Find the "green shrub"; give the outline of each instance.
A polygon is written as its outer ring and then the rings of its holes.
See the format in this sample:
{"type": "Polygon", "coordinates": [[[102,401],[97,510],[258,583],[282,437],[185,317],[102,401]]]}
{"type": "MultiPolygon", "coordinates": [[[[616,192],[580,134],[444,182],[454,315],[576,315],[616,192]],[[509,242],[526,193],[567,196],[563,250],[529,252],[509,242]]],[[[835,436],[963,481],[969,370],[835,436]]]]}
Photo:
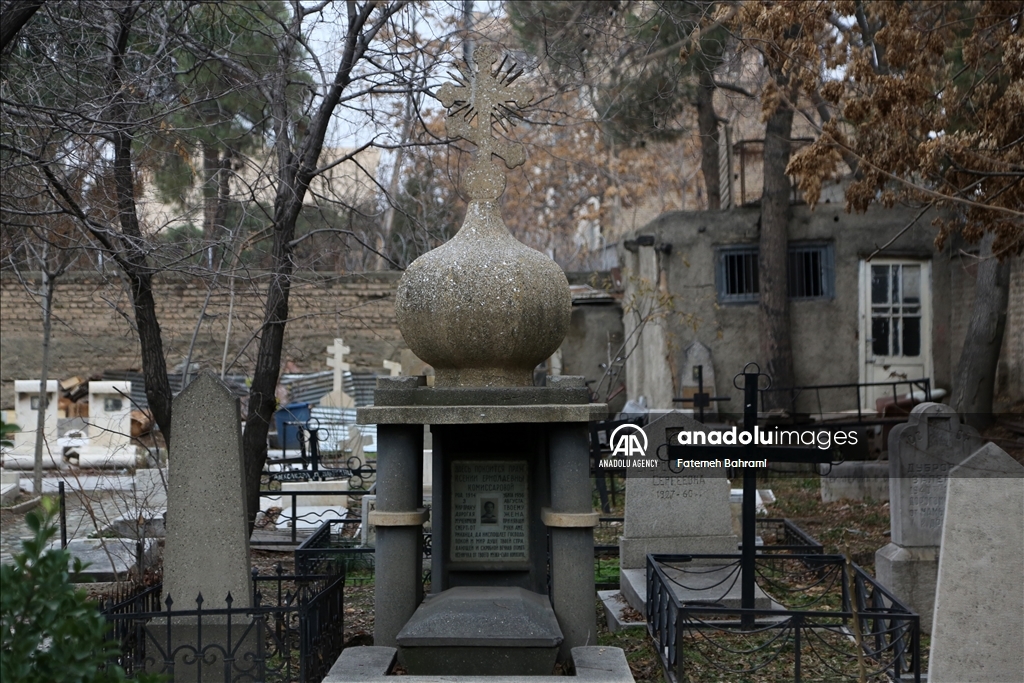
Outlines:
{"type": "MultiPolygon", "coordinates": [[[[32,538],[22,541],[23,551],[13,556],[13,563],[0,565],[0,679],[5,683],[105,683],[125,680],[124,670],[107,661],[118,654],[118,643],[105,639],[107,623],[97,606],[72,584],[68,569],[69,553],[61,549],[45,549],[57,530],[53,523],[54,503],[44,498],[42,509],[28,513],[26,521],[33,534],[32,538]]],[[[154,682],[163,678],[141,675],[136,680],[154,682]]],[[[74,562],[74,573],[84,568],[77,557],[74,562]]]]}

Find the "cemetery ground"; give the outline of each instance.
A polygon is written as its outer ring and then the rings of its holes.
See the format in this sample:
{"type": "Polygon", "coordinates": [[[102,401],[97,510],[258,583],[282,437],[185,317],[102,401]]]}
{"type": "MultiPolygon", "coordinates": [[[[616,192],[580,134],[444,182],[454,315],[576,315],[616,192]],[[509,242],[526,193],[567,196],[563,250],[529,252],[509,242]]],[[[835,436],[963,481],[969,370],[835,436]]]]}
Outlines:
{"type": "MultiPolygon", "coordinates": [[[[776,499],[767,505],[767,517],[789,519],[823,545],[824,554],[848,555],[852,561],[874,575],[874,552],[890,541],[890,516],[888,502],[843,500],[831,503],[822,502],[819,477],[811,473],[766,473],[758,479],[758,489],[771,489],[776,499]]],[[[369,555],[349,567],[344,593],[344,639],[346,646],[372,644],[374,623],[374,577],[369,555]]],[[[600,601],[595,601],[598,617],[598,645],[623,648],[635,680],[639,682],[666,680],[654,644],[645,628],[623,629],[614,634],[609,631],[600,601]]],[[[69,535],[76,535],[96,521],[115,512],[123,492],[99,491],[86,496],[70,493],[67,497],[67,515],[69,535]]],[[[689,670],[694,680],[730,683],[767,683],[791,678],[792,659],[783,654],[763,669],[751,674],[725,674],[702,664],[699,656],[690,655],[689,670]]],[[[24,520],[25,510],[0,509],[0,534],[4,561],[17,549],[19,539],[28,535],[24,520]]],[[[293,553],[252,548],[251,563],[263,575],[294,574],[293,553]]],[[[1017,435],[997,425],[984,432],[984,436],[1002,446],[1017,460],[1024,460],[1024,449],[1017,435]]],[[[618,558],[609,552],[595,561],[596,580],[601,588],[618,584],[618,558]]],[[[595,545],[615,545],[622,531],[621,522],[604,523],[596,529],[595,545]]],[[[716,662],[719,667],[742,669],[751,666],[750,657],[740,654],[728,654],[716,662]]],[[[625,481],[620,477],[616,483],[617,497],[607,517],[622,518],[625,504],[625,481]]],[[[928,634],[922,634],[921,647],[923,669],[927,670],[929,643],[928,634]]],[[[857,652],[847,637],[832,643],[851,653],[857,652]]],[[[358,498],[350,498],[350,513],[357,517],[361,512],[358,498]]],[[[626,607],[626,621],[642,621],[644,617],[626,607]]],[[[805,680],[829,680],[827,674],[817,677],[805,670],[805,680]]],[[[735,651],[750,648],[752,643],[736,641],[735,651]]],[[[149,572],[147,583],[159,580],[158,575],[149,572]]],[[[25,503],[31,496],[23,492],[18,502],[25,503]]],[[[741,484],[739,478],[731,481],[734,488],[741,484]]],[[[99,599],[103,591],[89,591],[99,599]]]]}
{"type": "MultiPolygon", "coordinates": [[[[809,473],[797,474],[771,473],[758,479],[758,489],[772,489],[777,500],[767,506],[767,517],[787,517],[823,544],[825,554],[849,554],[853,561],[873,573],[874,552],[888,542],[890,524],[888,503],[869,500],[823,503],[820,494],[820,478],[809,473]]],[[[373,568],[364,562],[350,567],[345,588],[345,646],[373,644],[373,568]]],[[[644,628],[623,629],[616,633],[609,632],[600,601],[595,601],[599,622],[598,644],[623,648],[636,681],[653,683],[665,680],[654,643],[644,628]]],[[[113,492],[100,492],[87,504],[76,496],[68,496],[68,518],[71,528],[86,524],[88,517],[113,506],[113,492]]],[[[251,562],[261,575],[294,573],[293,553],[255,549],[251,551],[251,562]]],[[[753,674],[728,676],[722,674],[706,679],[731,683],[769,683],[787,678],[792,662],[781,656],[774,664],[753,674]]],[[[5,556],[14,548],[7,548],[24,534],[24,514],[7,510],[0,512],[0,518],[5,556]]],[[[618,584],[618,561],[614,556],[606,556],[595,563],[598,584],[618,584]]],[[[615,543],[622,527],[613,523],[599,528],[595,543],[615,543]]],[[[620,479],[615,487],[621,492],[608,516],[621,517],[624,511],[624,480],[620,479]]],[[[729,660],[717,662],[727,668],[745,668],[751,664],[740,655],[733,655],[729,660]]],[[[925,634],[922,638],[923,663],[927,663],[928,639],[925,634]]],[[[353,503],[352,514],[359,515],[359,503],[353,503]]],[[[694,674],[703,671],[698,662],[694,662],[694,674]]],[[[641,622],[643,615],[626,613],[641,622]]]]}

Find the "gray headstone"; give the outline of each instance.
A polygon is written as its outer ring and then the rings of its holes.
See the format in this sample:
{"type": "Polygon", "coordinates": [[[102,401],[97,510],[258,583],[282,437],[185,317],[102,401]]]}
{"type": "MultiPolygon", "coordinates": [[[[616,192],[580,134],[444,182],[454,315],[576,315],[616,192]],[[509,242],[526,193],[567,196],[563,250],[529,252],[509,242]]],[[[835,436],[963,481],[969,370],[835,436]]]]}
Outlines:
{"type": "MultiPolygon", "coordinates": [[[[732,530],[729,485],[724,468],[700,470],[698,475],[677,475],[665,470],[652,475],[628,476],[626,484],[626,498],[623,536],[620,542],[620,562],[623,569],[644,568],[647,553],[733,553],[737,551],[737,539],[732,530]]],[[[673,410],[654,419],[644,429],[648,439],[647,458],[656,457],[659,447],[666,443],[669,429],[673,434],[680,429],[706,432],[706,427],[683,413],[673,410]]]]}
{"type": "Polygon", "coordinates": [[[1024,590],[1020,579],[1024,574],[1024,468],[995,444],[988,443],[951,472],[948,481],[931,642],[929,681],[933,683],[999,683],[1024,680],[1024,590]]]}
{"type": "Polygon", "coordinates": [[[196,594],[203,593],[205,609],[223,608],[225,597],[231,592],[234,607],[249,607],[251,590],[249,538],[244,489],[244,469],[238,400],[216,376],[204,372],[173,401],[174,431],[168,458],[175,473],[168,482],[164,576],[164,590],[180,609],[194,609],[196,594]]]}
{"type": "Polygon", "coordinates": [[[947,478],[950,471],[962,462],[983,444],[974,428],[960,422],[954,410],[948,406],[935,403],[924,403],[913,408],[907,423],[894,427],[889,437],[891,536],[893,543],[905,547],[938,546],[940,540],[947,478]]]}

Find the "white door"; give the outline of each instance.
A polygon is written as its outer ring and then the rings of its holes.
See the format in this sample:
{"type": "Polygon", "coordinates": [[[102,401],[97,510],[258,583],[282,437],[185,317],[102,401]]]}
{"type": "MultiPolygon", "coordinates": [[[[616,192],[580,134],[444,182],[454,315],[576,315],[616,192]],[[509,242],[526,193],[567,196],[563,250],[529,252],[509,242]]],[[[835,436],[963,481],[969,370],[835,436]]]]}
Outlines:
{"type": "MultiPolygon", "coordinates": [[[[861,382],[870,383],[914,380],[933,376],[931,345],[931,293],[930,262],[890,259],[878,259],[870,262],[862,261],[860,293],[861,382]]],[[[893,386],[883,387],[868,387],[862,397],[868,410],[874,409],[876,398],[893,395],[893,386]]],[[[905,394],[911,389],[905,384],[895,387],[899,395],[905,394]]]]}

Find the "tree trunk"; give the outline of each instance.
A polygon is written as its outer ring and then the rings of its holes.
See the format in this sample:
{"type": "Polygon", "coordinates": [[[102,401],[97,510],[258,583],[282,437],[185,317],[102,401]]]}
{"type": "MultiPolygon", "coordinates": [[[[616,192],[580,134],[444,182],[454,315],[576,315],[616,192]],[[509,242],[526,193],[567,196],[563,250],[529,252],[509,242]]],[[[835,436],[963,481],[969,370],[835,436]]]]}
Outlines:
{"type": "MultiPolygon", "coordinates": [[[[764,146],[763,186],[759,250],[759,317],[761,356],[765,364],[764,371],[770,375],[775,386],[784,387],[793,385],[793,358],[790,333],[787,288],[787,241],[790,216],[790,201],[791,183],[786,173],[791,151],[790,138],[794,112],[785,102],[781,102],[767,122],[764,146]]],[[[782,394],[766,394],[766,405],[769,409],[783,407],[782,394]]]]}
{"type": "Polygon", "coordinates": [[[963,347],[956,370],[952,406],[972,426],[982,428],[991,422],[996,371],[1006,323],[1009,289],[1011,260],[1007,258],[1001,261],[992,255],[992,246],[996,233],[988,232],[983,238],[981,245],[981,261],[978,267],[974,303],[963,347]]]}
{"type": "Polygon", "coordinates": [[[701,168],[705,183],[709,211],[721,209],[721,199],[720,138],[718,117],[714,109],[713,100],[715,89],[712,72],[703,69],[699,75],[699,84],[697,90],[696,105],[701,146],[701,168]]]}
{"type": "Polygon", "coordinates": [[[119,123],[110,136],[114,155],[113,178],[122,235],[121,244],[124,250],[120,262],[128,279],[140,342],[141,358],[147,398],[154,419],[169,446],[171,438],[171,394],[152,286],[152,270],[148,264],[136,208],[131,146],[133,137],[130,128],[131,119],[124,93],[129,86],[122,81],[123,58],[127,51],[130,29],[136,7],[128,6],[116,15],[117,25],[111,50],[112,76],[111,81],[112,91],[111,120],[119,123]]]}
{"type": "Polygon", "coordinates": [[[50,346],[52,323],[52,304],[55,281],[46,270],[44,257],[44,266],[41,270],[41,302],[43,322],[42,353],[42,361],[40,371],[40,385],[37,416],[33,479],[33,495],[38,496],[42,494],[43,447],[56,447],[56,442],[50,443],[46,441],[45,426],[45,417],[47,410],[48,396],[47,387],[50,358],[50,346]]]}

